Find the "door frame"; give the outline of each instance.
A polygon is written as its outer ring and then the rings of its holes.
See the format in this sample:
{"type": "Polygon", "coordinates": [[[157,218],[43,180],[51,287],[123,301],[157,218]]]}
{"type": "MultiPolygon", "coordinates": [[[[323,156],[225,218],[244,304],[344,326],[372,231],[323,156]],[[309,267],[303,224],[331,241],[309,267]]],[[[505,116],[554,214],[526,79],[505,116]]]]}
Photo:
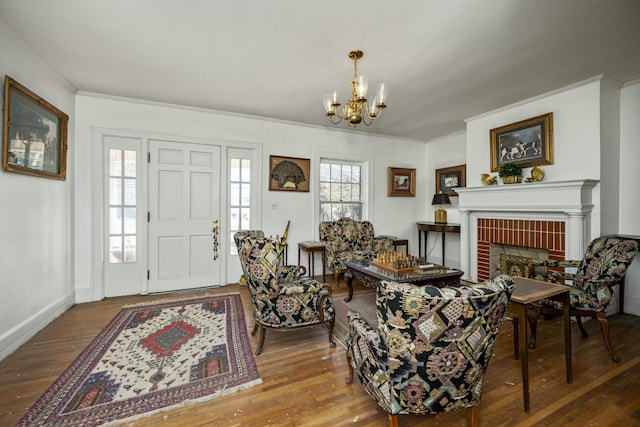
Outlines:
{"type": "MultiPolygon", "coordinates": [[[[228,168],[228,149],[233,148],[254,150],[256,162],[255,180],[252,184],[251,190],[256,196],[256,204],[251,227],[260,228],[262,223],[262,144],[257,142],[238,141],[210,138],[199,138],[114,128],[94,127],[92,131],[92,192],[91,216],[92,220],[90,243],[92,253],[91,280],[89,301],[99,301],[105,297],[104,267],[106,256],[104,252],[105,227],[104,204],[104,136],[110,136],[140,139],[142,158],[138,192],[138,200],[144,200],[144,206],[138,206],[148,213],[148,165],[147,158],[149,150],[148,139],[173,140],[178,139],[189,143],[221,146],[220,230],[220,235],[226,237],[219,239],[219,252],[221,260],[220,279],[222,286],[228,285],[230,259],[227,238],[229,231],[227,218],[229,209],[228,190],[229,183],[228,168]]],[[[148,266],[148,245],[147,226],[138,235],[139,259],[144,258],[145,268],[141,268],[139,294],[143,295],[148,294],[147,270],[148,266]]]]}

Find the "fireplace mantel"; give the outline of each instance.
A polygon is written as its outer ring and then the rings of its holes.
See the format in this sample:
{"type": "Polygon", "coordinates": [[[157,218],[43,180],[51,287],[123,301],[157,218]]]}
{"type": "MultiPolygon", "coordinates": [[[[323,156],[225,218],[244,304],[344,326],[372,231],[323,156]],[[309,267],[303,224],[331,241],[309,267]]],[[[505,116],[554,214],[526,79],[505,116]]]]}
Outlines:
{"type": "Polygon", "coordinates": [[[477,226],[478,218],[502,218],[532,220],[563,221],[566,226],[566,256],[570,259],[580,259],[583,253],[590,223],[590,215],[593,208],[592,196],[593,188],[600,182],[597,180],[586,179],[582,180],[514,184],[480,187],[456,188],[459,198],[459,209],[461,218],[460,249],[460,260],[461,268],[465,273],[464,280],[477,281],[478,252],[477,254],[478,233],[477,226]]]}

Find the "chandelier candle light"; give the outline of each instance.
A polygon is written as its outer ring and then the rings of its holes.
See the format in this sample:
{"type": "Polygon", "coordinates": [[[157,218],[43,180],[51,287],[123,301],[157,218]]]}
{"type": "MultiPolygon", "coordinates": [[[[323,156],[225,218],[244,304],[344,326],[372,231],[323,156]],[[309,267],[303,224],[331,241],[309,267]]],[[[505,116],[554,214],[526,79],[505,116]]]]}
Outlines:
{"type": "Polygon", "coordinates": [[[352,87],[352,96],[341,109],[337,109],[342,105],[338,100],[337,91],[324,95],[323,100],[323,104],[326,110],[326,115],[332,124],[338,124],[345,120],[347,121],[348,125],[355,128],[361,122],[368,126],[372,123],[373,119],[380,117],[382,113],[382,110],[386,108],[385,102],[388,96],[388,86],[384,83],[379,84],[377,94],[368,101],[366,97],[368,86],[368,76],[358,75],[357,64],[358,60],[363,57],[363,52],[359,50],[349,51],[348,57],[354,61],[354,73],[353,80],[350,84],[352,87]],[[338,117],[337,121],[333,118],[338,117]]]}

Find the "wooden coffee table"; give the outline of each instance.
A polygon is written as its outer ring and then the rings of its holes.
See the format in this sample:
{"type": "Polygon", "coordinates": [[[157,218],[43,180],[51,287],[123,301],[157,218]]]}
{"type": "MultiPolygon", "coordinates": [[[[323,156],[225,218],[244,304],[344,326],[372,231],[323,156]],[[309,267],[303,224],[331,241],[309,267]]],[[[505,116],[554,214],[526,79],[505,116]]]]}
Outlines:
{"type": "Polygon", "coordinates": [[[439,287],[456,286],[460,284],[460,278],[463,274],[462,271],[445,267],[435,271],[424,274],[412,272],[404,273],[396,273],[373,265],[354,262],[346,262],[345,264],[350,274],[348,274],[347,283],[349,290],[349,294],[345,301],[350,301],[353,295],[353,278],[360,280],[365,286],[375,288],[383,280],[387,280],[405,283],[410,283],[418,286],[431,285],[439,287]]]}

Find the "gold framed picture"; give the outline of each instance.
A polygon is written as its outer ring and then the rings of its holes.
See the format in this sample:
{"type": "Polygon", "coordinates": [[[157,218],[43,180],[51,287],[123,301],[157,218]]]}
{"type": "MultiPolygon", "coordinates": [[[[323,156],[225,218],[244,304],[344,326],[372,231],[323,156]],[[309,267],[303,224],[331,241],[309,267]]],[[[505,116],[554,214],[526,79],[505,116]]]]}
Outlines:
{"type": "Polygon", "coordinates": [[[67,129],[69,116],[10,77],[5,75],[4,98],[4,124],[2,168],[6,171],[44,177],[52,179],[66,180],[67,129]]]}
{"type": "Polygon", "coordinates": [[[438,169],[436,171],[436,194],[441,192],[451,196],[456,196],[458,195],[453,189],[457,187],[466,187],[466,163],[465,165],[461,165],[438,169]]]}
{"type": "Polygon", "coordinates": [[[416,189],[416,169],[388,167],[388,196],[393,197],[415,197],[416,189]]]}
{"type": "Polygon", "coordinates": [[[491,171],[496,172],[504,163],[516,163],[524,167],[553,164],[553,112],[490,130],[491,171]]]}

